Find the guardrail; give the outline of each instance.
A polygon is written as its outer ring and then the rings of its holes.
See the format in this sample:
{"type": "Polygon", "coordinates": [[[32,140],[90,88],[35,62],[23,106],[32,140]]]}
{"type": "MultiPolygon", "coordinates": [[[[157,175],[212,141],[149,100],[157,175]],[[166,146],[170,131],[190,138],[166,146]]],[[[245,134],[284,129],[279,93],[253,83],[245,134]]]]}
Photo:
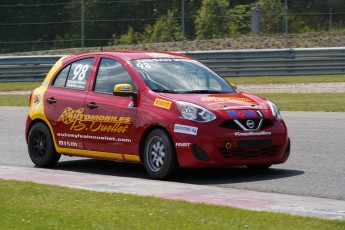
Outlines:
{"type": "MultiPolygon", "coordinates": [[[[299,75],[307,75],[338,74],[345,74],[345,47],[336,47],[334,48],[307,48],[285,49],[242,50],[203,51],[199,51],[179,52],[193,57],[204,63],[224,77],[239,76],[276,76],[299,75]]],[[[23,81],[41,81],[55,62],[62,56],[59,55],[47,56],[0,56],[0,82],[23,81]]]]}
{"type": "Polygon", "coordinates": [[[61,56],[57,55],[53,55],[49,56],[43,55],[45,56],[0,56],[0,82],[13,82],[36,81],[42,81],[53,65],[61,56]]]}

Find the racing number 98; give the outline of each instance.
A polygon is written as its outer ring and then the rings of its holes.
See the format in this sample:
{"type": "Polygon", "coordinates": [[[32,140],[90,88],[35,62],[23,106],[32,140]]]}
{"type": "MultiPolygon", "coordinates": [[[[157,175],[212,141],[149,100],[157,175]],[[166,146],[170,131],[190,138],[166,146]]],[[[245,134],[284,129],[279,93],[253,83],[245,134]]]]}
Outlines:
{"type": "Polygon", "coordinates": [[[75,67],[74,71],[74,75],[72,79],[73,80],[75,80],[77,77],[79,81],[81,81],[85,79],[87,70],[88,70],[89,66],[88,64],[82,65],[84,64],[79,64],[75,67]]]}

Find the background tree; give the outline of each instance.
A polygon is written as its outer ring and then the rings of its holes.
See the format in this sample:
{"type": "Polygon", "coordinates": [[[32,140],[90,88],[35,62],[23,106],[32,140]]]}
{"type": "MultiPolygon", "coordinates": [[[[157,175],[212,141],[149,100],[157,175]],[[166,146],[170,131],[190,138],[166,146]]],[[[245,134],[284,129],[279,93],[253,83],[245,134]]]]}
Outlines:
{"type": "Polygon", "coordinates": [[[344,0],[332,0],[328,1],[320,0],[289,0],[289,14],[294,18],[291,18],[291,28],[293,32],[300,32],[321,31],[336,30],[343,29],[345,24],[344,17],[345,7],[344,0]],[[295,21],[297,21],[297,25],[295,25],[295,21]],[[307,30],[302,27],[308,28],[307,30]]]}
{"type": "Polygon", "coordinates": [[[61,34],[69,23],[65,9],[67,4],[63,4],[56,0],[47,0],[41,3],[36,0],[2,0],[0,6],[0,41],[5,43],[0,43],[0,49],[2,53],[11,50],[25,50],[32,49],[37,50],[42,49],[46,49],[52,46],[53,40],[57,34],[61,34]],[[54,7],[54,11],[52,11],[48,8],[52,6],[54,7]]]}
{"type": "Polygon", "coordinates": [[[201,8],[198,12],[197,17],[195,21],[196,32],[198,39],[213,38],[222,38],[226,37],[228,33],[227,20],[227,14],[228,10],[229,2],[228,0],[203,0],[201,8]]]}
{"type": "MultiPolygon", "coordinates": [[[[182,0],[152,0],[148,1],[136,0],[119,0],[114,1],[102,0],[84,0],[85,6],[84,22],[85,30],[85,47],[104,46],[108,44],[134,44],[140,42],[152,42],[175,41],[181,39],[182,0]]],[[[0,0],[0,52],[4,53],[9,52],[39,50],[59,48],[81,47],[81,0],[0,0]]],[[[282,33],[284,31],[283,14],[284,0],[184,0],[184,19],[185,25],[184,34],[186,40],[220,38],[248,34],[250,30],[251,4],[261,3],[261,32],[268,34],[282,33]]],[[[289,28],[289,33],[307,33],[317,31],[344,30],[345,7],[344,0],[288,0],[289,28]]]]}
{"type": "Polygon", "coordinates": [[[174,15],[172,11],[168,11],[167,15],[162,17],[156,21],[152,28],[152,32],[148,42],[153,42],[151,43],[158,42],[169,42],[176,41],[181,39],[181,30],[176,19],[174,19],[173,15],[174,15]]]}
{"type": "Polygon", "coordinates": [[[256,6],[253,4],[248,4],[246,5],[238,5],[231,9],[230,8],[229,15],[229,21],[228,23],[230,32],[229,35],[231,36],[243,34],[247,34],[251,32],[251,21],[252,9],[256,6]]]}
{"type": "Polygon", "coordinates": [[[283,13],[284,5],[281,0],[261,0],[259,1],[260,7],[260,32],[263,33],[279,33],[283,31],[282,23],[283,17],[283,13]]]}

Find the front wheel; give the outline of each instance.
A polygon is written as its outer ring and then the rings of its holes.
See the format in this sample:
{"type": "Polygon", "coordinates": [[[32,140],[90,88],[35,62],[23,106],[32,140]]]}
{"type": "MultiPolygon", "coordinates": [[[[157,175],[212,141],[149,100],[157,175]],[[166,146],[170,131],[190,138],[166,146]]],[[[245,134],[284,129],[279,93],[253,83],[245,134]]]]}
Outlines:
{"type": "Polygon", "coordinates": [[[54,166],[59,160],[61,155],[56,152],[50,130],[44,123],[40,122],[34,124],[30,130],[28,136],[28,149],[29,155],[32,161],[36,166],[41,167],[47,167],[54,166]]]}
{"type": "Polygon", "coordinates": [[[176,152],[169,136],[164,130],[160,129],[156,129],[149,134],[145,143],[144,152],[144,163],[146,170],[151,177],[155,179],[165,179],[169,177],[177,170],[178,166],[176,152]]]}

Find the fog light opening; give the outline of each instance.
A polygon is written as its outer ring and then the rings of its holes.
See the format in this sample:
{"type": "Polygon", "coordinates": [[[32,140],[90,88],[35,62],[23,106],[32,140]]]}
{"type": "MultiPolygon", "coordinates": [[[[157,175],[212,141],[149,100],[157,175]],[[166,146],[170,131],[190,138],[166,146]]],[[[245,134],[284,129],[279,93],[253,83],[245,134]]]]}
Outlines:
{"type": "Polygon", "coordinates": [[[207,154],[203,149],[198,146],[194,144],[193,143],[192,152],[194,157],[199,160],[205,161],[209,161],[209,158],[207,154]]]}
{"type": "Polygon", "coordinates": [[[225,141],[224,144],[225,149],[230,150],[232,146],[230,141],[225,141]]]}

